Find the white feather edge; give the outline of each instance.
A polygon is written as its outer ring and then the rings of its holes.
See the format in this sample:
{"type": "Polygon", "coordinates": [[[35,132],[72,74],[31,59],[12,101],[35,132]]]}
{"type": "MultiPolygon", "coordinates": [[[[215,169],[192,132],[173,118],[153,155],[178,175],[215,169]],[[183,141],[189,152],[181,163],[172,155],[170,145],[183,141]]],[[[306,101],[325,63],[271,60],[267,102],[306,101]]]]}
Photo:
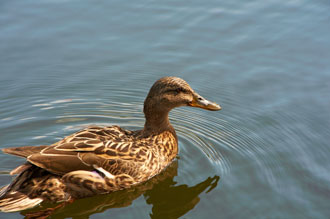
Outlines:
{"type": "MultiPolygon", "coordinates": [[[[35,206],[41,203],[43,200],[40,198],[31,199],[24,195],[23,194],[21,198],[15,199],[11,197],[7,198],[4,197],[4,198],[0,200],[0,211],[5,212],[12,212],[19,211],[34,207],[35,206]]],[[[14,194],[17,192],[14,192],[10,194],[14,194]]]]}

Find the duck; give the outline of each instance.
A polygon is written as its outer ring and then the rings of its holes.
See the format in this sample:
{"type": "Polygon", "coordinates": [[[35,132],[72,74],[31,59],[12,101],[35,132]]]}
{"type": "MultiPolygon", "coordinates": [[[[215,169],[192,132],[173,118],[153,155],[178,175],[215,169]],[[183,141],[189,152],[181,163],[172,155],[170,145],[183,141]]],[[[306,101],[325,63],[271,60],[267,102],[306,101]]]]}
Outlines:
{"type": "Polygon", "coordinates": [[[178,153],[178,138],[174,129],[169,120],[169,112],[174,108],[183,106],[196,107],[207,110],[216,111],[222,109],[219,105],[204,98],[192,89],[186,81],[177,77],[163,77],[156,81],[152,86],[144,102],[143,112],[145,117],[144,127],[140,130],[127,130],[116,125],[103,127],[97,126],[91,126],[70,135],[50,145],[12,147],[1,149],[4,153],[26,158],[25,163],[12,170],[10,175],[17,175],[10,184],[0,188],[0,211],[5,212],[20,211],[34,207],[42,203],[54,203],[71,202],[77,199],[124,190],[147,181],[159,174],[174,161],[178,153]]]}

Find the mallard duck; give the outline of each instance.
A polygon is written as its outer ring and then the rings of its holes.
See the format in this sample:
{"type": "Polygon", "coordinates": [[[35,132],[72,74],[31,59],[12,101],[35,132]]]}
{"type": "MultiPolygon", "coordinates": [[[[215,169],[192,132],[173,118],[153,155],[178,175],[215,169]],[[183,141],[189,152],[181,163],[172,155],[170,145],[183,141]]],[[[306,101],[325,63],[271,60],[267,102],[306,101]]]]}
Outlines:
{"type": "Polygon", "coordinates": [[[64,202],[98,194],[102,194],[124,189],[146,181],[164,170],[175,158],[178,152],[178,141],[176,133],[169,120],[168,115],[171,109],[182,106],[198,107],[209,110],[221,110],[220,106],[205,99],[194,91],[184,80],[176,77],[165,77],[156,81],[150,90],[144,102],[145,124],[143,130],[133,131],[126,130],[117,126],[104,127],[92,126],[71,135],[51,145],[4,148],[2,152],[26,158],[26,163],[11,171],[12,175],[19,174],[11,183],[0,190],[0,210],[7,212],[24,210],[35,206],[42,202],[64,202]]]}

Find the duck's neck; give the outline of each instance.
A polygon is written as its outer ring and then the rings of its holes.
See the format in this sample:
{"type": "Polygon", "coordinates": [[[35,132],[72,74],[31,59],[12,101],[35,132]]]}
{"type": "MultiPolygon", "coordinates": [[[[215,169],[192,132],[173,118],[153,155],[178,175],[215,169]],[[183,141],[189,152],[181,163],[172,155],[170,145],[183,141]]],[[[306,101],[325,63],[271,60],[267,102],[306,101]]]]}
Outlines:
{"type": "Polygon", "coordinates": [[[144,135],[157,135],[167,131],[171,132],[176,138],[176,134],[174,129],[170,123],[168,116],[169,114],[170,109],[166,109],[158,106],[159,105],[156,105],[145,103],[144,109],[145,119],[146,119],[143,131],[144,135]]]}

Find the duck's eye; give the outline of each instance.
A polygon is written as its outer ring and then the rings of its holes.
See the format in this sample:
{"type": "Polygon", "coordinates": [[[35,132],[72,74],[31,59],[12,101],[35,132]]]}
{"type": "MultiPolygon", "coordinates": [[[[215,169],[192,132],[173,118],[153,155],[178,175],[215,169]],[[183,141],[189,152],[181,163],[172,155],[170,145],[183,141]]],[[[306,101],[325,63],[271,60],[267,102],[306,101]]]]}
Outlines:
{"type": "Polygon", "coordinates": [[[183,92],[185,92],[183,88],[177,88],[175,91],[177,94],[183,92]]]}
{"type": "Polygon", "coordinates": [[[175,94],[173,95],[178,95],[181,91],[179,88],[177,89],[175,89],[171,90],[171,93],[175,94]]]}
{"type": "Polygon", "coordinates": [[[182,92],[187,92],[182,88],[175,88],[177,89],[173,89],[166,91],[169,92],[170,92],[176,95],[182,92]]]}

